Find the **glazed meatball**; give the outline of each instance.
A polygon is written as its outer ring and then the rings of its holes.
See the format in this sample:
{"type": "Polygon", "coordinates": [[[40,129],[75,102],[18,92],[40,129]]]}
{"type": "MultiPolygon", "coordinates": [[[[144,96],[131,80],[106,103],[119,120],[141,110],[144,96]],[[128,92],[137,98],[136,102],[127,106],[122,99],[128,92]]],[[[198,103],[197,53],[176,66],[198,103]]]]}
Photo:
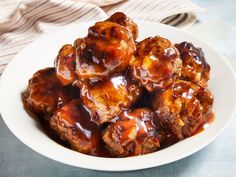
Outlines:
{"type": "Polygon", "coordinates": [[[181,42],[183,43],[175,44],[175,47],[179,50],[183,65],[182,69],[181,74],[182,79],[189,81],[194,82],[204,87],[208,86],[207,85],[207,81],[209,80],[210,74],[210,67],[208,63],[206,62],[204,54],[201,48],[195,48],[193,44],[186,42],[181,42]]]}
{"type": "Polygon", "coordinates": [[[81,90],[81,97],[86,107],[91,111],[93,115],[93,119],[100,124],[105,123],[103,122],[108,122],[116,116],[123,109],[128,109],[137,99],[140,94],[141,90],[140,85],[136,82],[131,79],[128,74],[123,75],[119,74],[114,76],[113,76],[106,80],[101,82],[96,83],[95,85],[85,84],[84,85],[81,90]]]}
{"type": "Polygon", "coordinates": [[[77,79],[77,75],[75,71],[75,57],[76,59],[75,49],[72,45],[68,44],[66,44],[61,48],[55,61],[56,73],[57,78],[59,79],[62,85],[66,85],[73,84],[77,79]]]}
{"type": "Polygon", "coordinates": [[[77,151],[88,154],[95,155],[98,150],[100,146],[99,144],[101,141],[101,130],[99,126],[97,124],[90,120],[90,113],[84,108],[79,99],[75,100],[73,100],[55,112],[53,116],[50,120],[50,127],[59,135],[61,139],[69,142],[71,146],[71,148],[77,151]]]}
{"type": "Polygon", "coordinates": [[[33,76],[29,81],[28,87],[25,95],[25,99],[26,105],[28,108],[36,113],[41,113],[49,116],[55,112],[58,108],[69,101],[74,98],[78,98],[80,93],[78,89],[71,86],[65,87],[63,87],[60,83],[60,82],[56,76],[56,73],[55,68],[46,68],[36,72],[33,76]]]}
{"type": "Polygon", "coordinates": [[[76,63],[76,71],[80,79],[83,80],[89,79],[92,80],[104,80],[112,74],[121,72],[125,70],[129,64],[134,52],[135,46],[131,33],[127,29],[116,23],[110,22],[97,22],[94,26],[90,27],[89,30],[88,36],[76,42],[76,50],[77,54],[76,63]]]}
{"type": "Polygon", "coordinates": [[[213,97],[209,90],[194,83],[179,80],[174,83],[166,90],[162,92],[157,93],[153,101],[153,109],[157,114],[159,119],[163,124],[165,126],[180,139],[182,139],[193,135],[200,126],[207,121],[212,111],[213,97]]]}
{"type": "Polygon", "coordinates": [[[140,108],[130,111],[125,111],[121,113],[118,117],[117,121],[108,126],[103,135],[103,139],[105,142],[107,147],[111,152],[113,154],[119,157],[130,156],[145,154],[158,150],[160,146],[160,141],[158,137],[158,131],[155,125],[154,120],[154,112],[148,109],[144,108],[140,108]]]}
{"type": "Polygon", "coordinates": [[[161,37],[157,36],[153,38],[151,37],[145,39],[137,44],[137,48],[135,54],[135,59],[131,61],[131,68],[133,77],[142,83],[143,86],[150,92],[157,90],[164,89],[171,85],[176,79],[180,77],[181,72],[182,62],[180,58],[178,50],[172,45],[170,41],[161,37]]]}
{"type": "Polygon", "coordinates": [[[124,14],[125,13],[119,12],[115,12],[117,13],[114,13],[111,17],[106,20],[107,21],[108,21],[112,22],[117,23],[122,26],[123,26],[131,32],[133,36],[133,39],[136,40],[138,36],[138,27],[136,23],[131,19],[124,14]]]}

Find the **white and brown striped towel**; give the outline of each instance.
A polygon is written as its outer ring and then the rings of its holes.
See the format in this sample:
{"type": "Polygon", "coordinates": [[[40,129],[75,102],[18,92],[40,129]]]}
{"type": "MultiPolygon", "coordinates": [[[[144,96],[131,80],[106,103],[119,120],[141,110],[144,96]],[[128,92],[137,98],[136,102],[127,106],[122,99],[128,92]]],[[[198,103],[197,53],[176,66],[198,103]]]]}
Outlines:
{"type": "Polygon", "coordinates": [[[25,0],[21,1],[13,0],[0,0],[0,14],[1,12],[0,21],[0,74],[1,74],[8,62],[23,48],[41,34],[51,32],[69,25],[91,20],[100,20],[105,18],[117,11],[121,11],[125,13],[134,20],[145,20],[163,23],[182,28],[186,28],[193,24],[196,19],[194,12],[199,11],[205,10],[188,0],[25,0]]]}

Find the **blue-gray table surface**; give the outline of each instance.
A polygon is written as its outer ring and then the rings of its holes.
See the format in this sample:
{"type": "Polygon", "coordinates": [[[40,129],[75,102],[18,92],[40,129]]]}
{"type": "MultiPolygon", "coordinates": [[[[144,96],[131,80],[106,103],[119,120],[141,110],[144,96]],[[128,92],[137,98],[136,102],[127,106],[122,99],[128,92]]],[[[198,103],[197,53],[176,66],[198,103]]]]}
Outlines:
{"type": "MultiPolygon", "coordinates": [[[[103,172],[88,170],[69,166],[49,159],[33,151],[18,140],[9,130],[1,118],[0,119],[0,177],[8,177],[19,176],[23,177],[27,176],[38,177],[44,177],[53,176],[58,177],[71,176],[69,177],[78,176],[84,177],[91,176],[112,177],[121,176],[138,177],[145,176],[152,177],[153,176],[165,177],[236,177],[236,116],[235,116],[229,125],[218,138],[217,138],[208,146],[196,153],[184,159],[162,166],[149,169],[130,172],[103,172]]],[[[235,43],[236,39],[236,0],[195,0],[193,1],[204,7],[209,11],[205,13],[198,14],[199,21],[187,31],[208,43],[225,56],[231,63],[236,72],[236,47],[235,43]]]]}

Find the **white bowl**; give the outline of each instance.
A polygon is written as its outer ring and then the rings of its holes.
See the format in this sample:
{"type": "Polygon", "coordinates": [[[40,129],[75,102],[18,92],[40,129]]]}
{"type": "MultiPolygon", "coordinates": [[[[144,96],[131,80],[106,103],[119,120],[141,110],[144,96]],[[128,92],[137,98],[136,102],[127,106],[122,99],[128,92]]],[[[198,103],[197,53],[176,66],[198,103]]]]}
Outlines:
{"type": "Polygon", "coordinates": [[[77,25],[40,38],[32,43],[18,54],[10,63],[5,70],[1,78],[0,107],[2,116],[5,122],[14,135],[25,144],[37,152],[47,157],[66,164],[89,169],[109,171],[124,171],[142,169],[166,164],[180,159],[190,155],[204,147],[217,137],[227,124],[235,112],[236,102],[236,81],[235,76],[230,66],[223,56],[203,42],[183,31],[167,26],[150,22],[138,21],[139,29],[139,40],[151,36],[159,35],[170,39],[173,43],[185,41],[191,41],[194,45],[202,48],[208,62],[211,66],[211,79],[209,83],[209,87],[215,98],[214,104],[215,120],[210,127],[201,133],[177,143],[167,148],[157,152],[145,155],[125,158],[105,158],[90,156],[71,150],[60,145],[49,138],[40,127],[37,122],[30,117],[23,108],[21,98],[21,94],[26,88],[29,80],[36,71],[45,67],[53,65],[54,59],[61,46],[66,43],[72,43],[75,39],[86,35],[88,27],[95,23],[93,22],[82,23],[77,25]]]}

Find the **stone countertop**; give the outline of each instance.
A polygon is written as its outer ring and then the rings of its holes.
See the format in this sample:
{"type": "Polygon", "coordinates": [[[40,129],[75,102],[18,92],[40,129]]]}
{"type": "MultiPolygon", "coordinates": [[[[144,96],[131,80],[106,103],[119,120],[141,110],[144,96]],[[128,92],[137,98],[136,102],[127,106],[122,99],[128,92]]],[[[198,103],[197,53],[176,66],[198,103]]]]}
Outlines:
{"type": "MultiPolygon", "coordinates": [[[[10,131],[6,126],[2,119],[0,117],[0,177],[8,177],[19,176],[24,177],[28,176],[37,177],[46,177],[50,176],[61,177],[69,176],[67,177],[79,176],[83,177],[92,176],[110,177],[111,175],[114,177],[119,176],[128,177],[140,177],[144,176],[151,177],[210,177],[234,177],[236,174],[236,117],[234,117],[231,122],[219,137],[215,139],[212,143],[200,151],[184,159],[162,166],[149,169],[130,172],[102,172],[89,170],[68,166],[49,159],[37,153],[30,149],[18,140],[10,131]]],[[[236,47],[235,43],[236,39],[236,15],[233,14],[236,12],[235,0],[192,0],[203,7],[207,8],[208,12],[204,13],[198,14],[199,19],[195,25],[188,29],[188,32],[205,41],[225,56],[231,63],[236,72],[236,47]]]]}

